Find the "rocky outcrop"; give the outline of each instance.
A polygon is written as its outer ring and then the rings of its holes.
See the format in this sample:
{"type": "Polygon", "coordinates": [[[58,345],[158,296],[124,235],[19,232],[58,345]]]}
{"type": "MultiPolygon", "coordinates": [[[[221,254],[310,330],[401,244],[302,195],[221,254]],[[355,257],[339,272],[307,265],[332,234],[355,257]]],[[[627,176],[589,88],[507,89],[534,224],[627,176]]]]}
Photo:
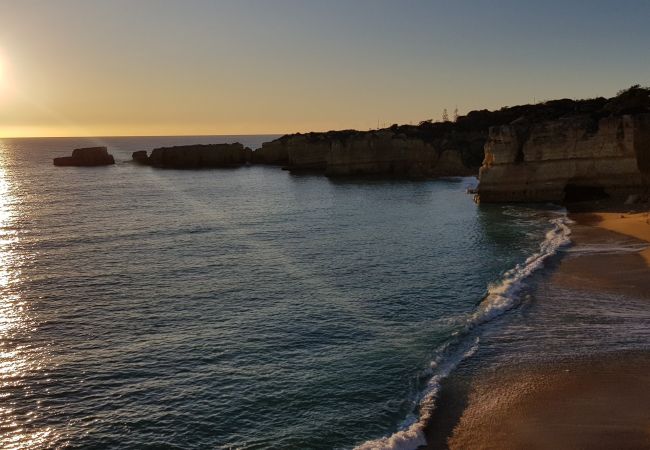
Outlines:
{"type": "Polygon", "coordinates": [[[149,158],[146,151],[142,150],[143,151],[137,151],[132,153],[132,159],[136,162],[142,164],[148,164],[149,160],[149,158]]]}
{"type": "Polygon", "coordinates": [[[72,156],[54,158],[53,162],[55,166],[99,166],[116,164],[115,163],[114,157],[108,153],[107,147],[90,147],[88,148],[81,148],[73,150],[72,156]]]}
{"type": "MultiPolygon", "coordinates": [[[[439,139],[427,140],[422,136],[403,133],[398,127],[367,132],[350,130],[334,132],[301,134],[285,136],[270,143],[265,143],[261,151],[268,155],[270,150],[283,157],[287,168],[293,171],[314,171],[323,172],[329,176],[379,175],[393,177],[407,177],[411,178],[424,177],[469,175],[476,172],[478,164],[472,166],[463,159],[463,150],[482,145],[487,136],[487,132],[473,136],[474,142],[466,136],[462,139],[439,139]]],[[[262,158],[255,156],[260,150],[254,152],[253,161],[258,161],[262,158]]]]}
{"type": "Polygon", "coordinates": [[[650,171],[650,114],[614,115],[596,120],[587,116],[581,116],[533,124],[519,123],[491,128],[488,141],[485,146],[485,158],[479,174],[478,199],[482,202],[531,202],[589,200],[608,197],[620,198],[647,190],[650,171]]]}
{"type": "Polygon", "coordinates": [[[288,152],[286,142],[282,138],[274,141],[263,143],[261,148],[252,153],[252,163],[257,164],[280,165],[286,165],[288,162],[288,152]]]}
{"type": "Polygon", "coordinates": [[[411,178],[443,176],[460,176],[475,173],[475,169],[467,166],[463,163],[460,148],[445,148],[441,143],[429,142],[417,137],[409,137],[401,133],[396,134],[387,129],[378,132],[357,134],[344,142],[337,141],[332,143],[326,159],[326,174],[330,176],[371,175],[403,176],[411,178]]]}
{"type": "Polygon", "coordinates": [[[133,158],[136,162],[162,168],[201,168],[234,167],[240,166],[246,164],[251,161],[252,154],[252,150],[239,143],[231,144],[219,144],[193,145],[155,148],[149,156],[141,151],[132,153],[133,158]]]}
{"type": "Polygon", "coordinates": [[[395,177],[428,177],[476,174],[484,158],[484,146],[488,139],[490,127],[500,127],[517,122],[538,123],[555,120],[568,116],[585,115],[595,120],[614,114],[628,113],[639,108],[645,100],[639,95],[635,99],[616,102],[602,98],[583,100],[561,99],[538,104],[507,107],[494,111],[483,110],[473,111],[453,122],[449,121],[438,122],[424,121],[417,125],[395,125],[384,129],[364,132],[349,130],[287,135],[267,143],[253,153],[252,162],[267,164],[281,164],[293,171],[319,171],[331,176],[362,175],[377,175],[395,177]]]}
{"type": "Polygon", "coordinates": [[[601,97],[584,100],[561,99],[536,104],[505,107],[495,111],[482,110],[470,112],[454,121],[433,122],[429,120],[416,125],[394,125],[385,129],[366,131],[348,130],[286,135],[265,144],[254,152],[238,144],[193,145],[154,149],[149,156],[143,151],[133,153],[134,161],[152,166],[178,168],[231,167],[249,163],[281,165],[291,171],[314,171],[331,176],[377,176],[413,178],[480,174],[477,198],[485,202],[516,201],[560,201],[577,197],[619,196],[645,189],[650,172],[650,89],[634,86],[609,99],[601,97]]]}

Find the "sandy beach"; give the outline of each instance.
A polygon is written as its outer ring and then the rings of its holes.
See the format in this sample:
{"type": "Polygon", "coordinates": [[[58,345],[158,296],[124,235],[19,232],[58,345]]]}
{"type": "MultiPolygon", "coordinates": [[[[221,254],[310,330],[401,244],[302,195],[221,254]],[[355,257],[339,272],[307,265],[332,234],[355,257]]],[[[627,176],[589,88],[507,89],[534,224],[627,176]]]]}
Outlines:
{"type": "Polygon", "coordinates": [[[551,366],[515,367],[486,375],[473,383],[468,407],[449,441],[449,448],[456,449],[637,449],[650,448],[650,354],[607,355],[578,362],[560,362],[551,366]]]}
{"type": "MultiPolygon", "coordinates": [[[[629,449],[650,448],[650,351],[615,353],[604,347],[602,353],[581,355],[575,358],[546,362],[542,364],[514,364],[489,370],[465,382],[464,393],[466,407],[456,416],[453,428],[446,423],[446,438],[431,439],[440,430],[431,429],[429,448],[474,449],[629,449]]],[[[650,246],[650,225],[647,212],[601,212],[571,214],[573,247],[550,276],[550,283],[572,290],[589,291],[650,300],[650,246]],[[612,247],[612,251],[592,250],[612,247]]],[[[441,403],[449,402],[442,396],[441,403]]]]}

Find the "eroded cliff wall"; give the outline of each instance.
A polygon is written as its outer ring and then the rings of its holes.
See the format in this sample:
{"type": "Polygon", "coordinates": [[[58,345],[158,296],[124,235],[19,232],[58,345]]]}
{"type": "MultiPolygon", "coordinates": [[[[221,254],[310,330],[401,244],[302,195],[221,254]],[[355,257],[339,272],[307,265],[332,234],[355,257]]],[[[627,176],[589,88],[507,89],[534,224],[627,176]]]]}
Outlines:
{"type": "Polygon", "coordinates": [[[231,144],[218,144],[192,145],[155,148],[148,157],[145,151],[133,152],[133,159],[139,163],[164,168],[198,168],[221,167],[234,167],[243,165],[250,161],[252,156],[252,150],[239,143],[231,144]]]}
{"type": "MultiPolygon", "coordinates": [[[[254,152],[253,161],[269,160],[271,149],[275,155],[286,155],[286,168],[295,171],[319,171],[331,176],[379,175],[410,178],[444,176],[458,176],[476,174],[477,166],[472,167],[463,161],[463,149],[470,148],[450,139],[429,142],[419,137],[386,129],[368,132],[351,131],[328,133],[314,133],[286,136],[270,143],[265,143],[262,148],[254,152]]],[[[481,146],[487,136],[486,132],[483,137],[478,137],[481,146]]]]}
{"type": "Polygon", "coordinates": [[[586,200],[602,197],[623,197],[629,194],[646,192],[650,166],[650,114],[612,116],[596,119],[590,116],[580,116],[532,124],[524,122],[491,128],[485,147],[485,158],[479,173],[478,199],[482,202],[529,202],[574,200],[579,198],[567,198],[577,193],[586,200]]]}

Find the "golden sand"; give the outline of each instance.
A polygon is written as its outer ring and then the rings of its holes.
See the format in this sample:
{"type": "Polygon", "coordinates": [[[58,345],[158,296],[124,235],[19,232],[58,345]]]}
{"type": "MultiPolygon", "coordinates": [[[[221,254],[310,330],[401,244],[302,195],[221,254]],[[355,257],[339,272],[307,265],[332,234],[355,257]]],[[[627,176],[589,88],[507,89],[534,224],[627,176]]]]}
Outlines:
{"type": "Polygon", "coordinates": [[[572,449],[637,449],[650,448],[650,357],[646,354],[628,354],[577,363],[564,363],[548,367],[512,368],[486,375],[475,381],[469,399],[469,405],[448,442],[450,449],[500,449],[504,450],[527,449],[567,450],[572,449]]]}
{"type": "MultiPolygon", "coordinates": [[[[621,234],[641,240],[650,243],[650,213],[646,212],[628,213],[602,212],[596,213],[582,213],[572,214],[571,217],[579,223],[594,226],[621,234]]],[[[650,247],[640,253],[646,262],[650,267],[650,247]]]]}

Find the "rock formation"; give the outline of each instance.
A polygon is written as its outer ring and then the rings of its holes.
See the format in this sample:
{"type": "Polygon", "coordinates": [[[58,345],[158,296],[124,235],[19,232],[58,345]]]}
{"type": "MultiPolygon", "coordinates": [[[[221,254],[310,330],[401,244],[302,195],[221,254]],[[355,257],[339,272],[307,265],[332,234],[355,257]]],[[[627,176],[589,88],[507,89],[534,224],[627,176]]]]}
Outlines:
{"type": "Polygon", "coordinates": [[[154,149],[149,157],[145,151],[133,152],[133,161],[157,167],[183,168],[232,167],[249,163],[279,165],[293,171],[315,171],[330,176],[377,176],[414,178],[481,174],[476,198],[484,202],[518,202],[557,201],[643,193],[648,190],[650,175],[650,89],[633,86],[611,99],[599,98],[583,100],[560,99],[536,104],[505,107],[495,111],[473,111],[455,121],[432,122],[424,121],[417,125],[394,125],[385,129],[366,131],[348,130],[286,135],[265,144],[254,152],[240,144],[222,144],[179,146],[154,149]]]}
{"type": "Polygon", "coordinates": [[[376,175],[395,177],[423,177],[468,175],[476,172],[480,163],[480,159],[473,161],[469,153],[481,151],[487,135],[487,128],[484,133],[474,132],[438,136],[422,133],[423,125],[418,126],[395,126],[387,129],[365,132],[351,130],[289,135],[268,143],[253,153],[253,162],[271,161],[276,164],[283,164],[291,171],[315,171],[322,172],[329,176],[376,175]]]}
{"type": "Polygon", "coordinates": [[[142,150],[143,151],[137,151],[132,153],[132,159],[136,162],[142,164],[148,164],[149,162],[149,158],[146,151],[142,150]]]}
{"type": "Polygon", "coordinates": [[[133,152],[133,156],[134,161],[156,167],[167,168],[201,168],[234,167],[240,166],[250,162],[252,154],[252,150],[239,143],[231,144],[219,144],[193,145],[155,148],[148,157],[144,151],[133,152]]]}
{"type": "Polygon", "coordinates": [[[575,114],[557,119],[537,122],[521,119],[510,124],[491,128],[485,147],[483,164],[480,170],[477,197],[481,202],[554,202],[588,200],[611,197],[624,199],[627,195],[647,193],[650,183],[650,90],[633,87],[608,102],[590,114],[575,114]]]}
{"type": "Polygon", "coordinates": [[[394,125],[388,128],[364,132],[349,130],[287,135],[265,144],[253,153],[252,162],[266,164],[281,164],[293,172],[306,170],[322,172],[329,176],[372,175],[395,177],[428,177],[476,174],[484,157],[484,146],[488,139],[490,127],[499,127],[523,120],[532,123],[554,120],[567,115],[592,114],[608,105],[620,114],[622,110],[637,106],[635,102],[623,102],[614,106],[604,98],[577,101],[568,99],[551,101],[539,104],[508,107],[495,111],[479,110],[460,117],[454,122],[448,121],[440,122],[424,121],[417,125],[394,125]]]}
{"type": "Polygon", "coordinates": [[[257,164],[280,165],[286,165],[288,162],[288,154],[286,142],[287,136],[270,142],[263,143],[261,148],[252,153],[252,163],[257,164]]]}
{"type": "Polygon", "coordinates": [[[54,158],[53,163],[57,166],[99,166],[116,164],[115,163],[113,156],[109,154],[106,147],[91,147],[87,148],[81,148],[73,150],[72,156],[54,158]]]}
{"type": "Polygon", "coordinates": [[[463,162],[461,148],[452,146],[448,148],[441,142],[429,142],[417,137],[409,137],[402,133],[395,133],[388,130],[378,132],[357,134],[345,142],[333,142],[326,159],[326,174],[330,176],[361,175],[374,175],[405,176],[411,178],[443,176],[458,176],[469,175],[477,171],[463,162]]]}

